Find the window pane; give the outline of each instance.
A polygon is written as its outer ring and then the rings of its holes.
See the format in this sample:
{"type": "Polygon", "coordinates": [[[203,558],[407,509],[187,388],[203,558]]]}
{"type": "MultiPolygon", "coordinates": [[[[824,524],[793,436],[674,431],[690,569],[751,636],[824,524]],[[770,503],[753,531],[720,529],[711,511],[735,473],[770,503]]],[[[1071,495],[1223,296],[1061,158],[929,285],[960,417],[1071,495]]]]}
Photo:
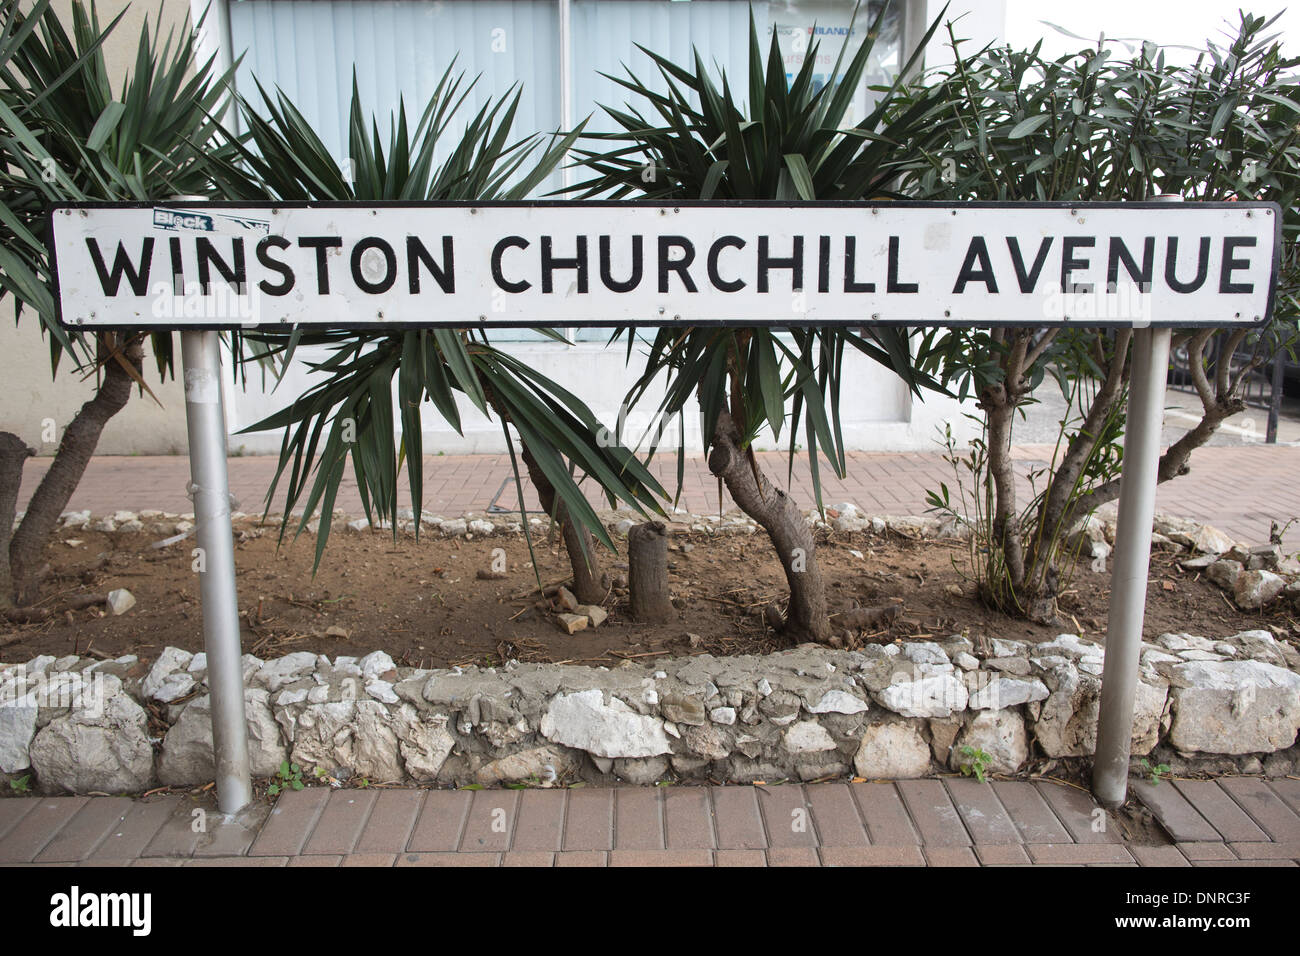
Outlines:
{"type": "MultiPolygon", "coordinates": [[[[622,108],[632,94],[600,73],[625,77],[628,66],[640,81],[660,90],[666,85],[650,59],[635,47],[639,43],[681,65],[690,65],[696,47],[707,66],[718,72],[726,71],[737,99],[746,100],[750,3],[745,0],[574,0],[572,7],[574,120],[592,114],[591,128],[606,131],[616,128],[598,107],[600,103],[622,108]]],[[[880,4],[864,4],[850,30],[854,0],[834,0],[752,3],[755,25],[765,55],[775,30],[790,80],[798,72],[813,41],[818,44],[817,76],[824,83],[847,35],[851,51],[858,49],[880,4]]],[[[892,4],[873,51],[863,82],[845,120],[851,125],[866,115],[873,97],[867,87],[894,77],[900,69],[898,4],[892,4]]],[[[646,117],[654,116],[644,101],[632,102],[646,117]]]]}
{"type": "Polygon", "coordinates": [[[270,94],[280,86],[342,161],[345,148],[354,68],[363,103],[380,117],[381,135],[388,136],[387,117],[404,97],[409,123],[414,126],[443,73],[455,61],[456,71],[465,73],[465,84],[479,76],[449,132],[454,135],[488,99],[504,97],[517,82],[524,86],[514,128],[518,137],[557,130],[561,124],[558,52],[559,44],[557,4],[549,0],[241,0],[229,4],[233,55],[245,54],[236,78],[239,90],[256,107],[261,106],[253,75],[270,94]]]}

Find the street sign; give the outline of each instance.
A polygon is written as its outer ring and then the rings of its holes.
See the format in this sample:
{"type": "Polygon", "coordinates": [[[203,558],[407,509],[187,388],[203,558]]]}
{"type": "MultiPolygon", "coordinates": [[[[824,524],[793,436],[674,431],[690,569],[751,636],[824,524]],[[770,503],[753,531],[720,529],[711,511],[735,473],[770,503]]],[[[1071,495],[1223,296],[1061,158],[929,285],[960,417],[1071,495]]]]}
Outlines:
{"type": "Polygon", "coordinates": [[[467,327],[634,325],[1013,325],[1220,326],[1260,324],[1270,315],[1280,240],[1280,209],[1273,203],[1006,204],[701,202],[697,203],[540,201],[512,203],[249,203],[93,204],[55,207],[51,225],[63,325],[94,328],[467,327]]]}

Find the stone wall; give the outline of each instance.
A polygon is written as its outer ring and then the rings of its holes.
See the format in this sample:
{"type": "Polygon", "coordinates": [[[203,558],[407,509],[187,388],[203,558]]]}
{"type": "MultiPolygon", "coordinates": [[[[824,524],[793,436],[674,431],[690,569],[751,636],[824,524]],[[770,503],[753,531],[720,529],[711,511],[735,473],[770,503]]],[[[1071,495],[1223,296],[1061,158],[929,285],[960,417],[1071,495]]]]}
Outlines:
{"type": "MultiPolygon", "coordinates": [[[[245,698],[254,775],[270,776],[289,758],[309,777],[462,786],[587,780],[595,782],[810,780],[843,776],[906,778],[961,769],[979,751],[989,770],[1013,774],[1035,759],[1085,757],[1094,752],[1104,648],[1070,633],[1036,644],[995,638],[980,652],[962,635],[843,651],[809,644],[766,656],[700,656],[600,667],[507,663],[499,668],[417,670],[397,667],[386,652],[334,659],[304,651],[268,661],[244,656],[245,698]]],[[[138,792],[154,786],[204,784],[213,778],[205,656],[170,647],[147,666],[132,655],[108,662],[71,656],[0,665],[0,775],[29,776],[43,792],[138,792]],[[151,722],[145,704],[164,719],[151,722]]],[[[1295,773],[1300,712],[1300,652],[1264,629],[1217,637],[1165,633],[1142,647],[1132,753],[1181,768],[1295,773]]],[[[1222,583],[1233,590],[1248,574],[1274,592],[1259,602],[1294,598],[1296,568],[1275,549],[1246,549],[1207,527],[1160,517],[1152,543],[1194,552],[1185,565],[1226,571],[1222,583]]],[[[834,530],[948,536],[962,531],[931,518],[870,518],[843,504],[829,513],[834,530]]],[[[189,534],[189,517],[123,513],[96,521],[84,513],[68,516],[67,526],[189,534]]],[[[455,520],[421,515],[421,523],[450,535],[518,533],[518,519],[495,526],[473,515],[455,520]]],[[[1103,568],[1114,526],[1091,518],[1076,531],[1081,551],[1103,568]]],[[[684,526],[712,533],[754,533],[742,517],[687,518],[684,526]]],[[[620,534],[631,519],[614,515],[609,524],[620,534]]],[[[1236,596],[1244,606],[1256,600],[1254,591],[1236,596]]]]}
{"type": "MultiPolygon", "coordinates": [[[[1103,648],[1068,633],[1036,646],[996,639],[982,661],[962,636],[841,651],[809,645],[765,656],[698,656],[611,668],[509,663],[502,667],[423,670],[396,667],[386,652],[331,660],[306,651],[267,661],[245,656],[246,705],[254,775],[271,777],[285,758],[300,764],[304,774],[382,782],[482,786],[584,780],[599,782],[806,780],[846,776],[906,778],[959,769],[972,751],[984,751],[990,771],[1016,772],[1035,756],[1085,757],[1094,751],[1103,648]]],[[[30,773],[43,792],[138,792],[156,785],[204,784],[213,778],[205,657],[170,647],[147,669],[131,656],[112,661],[44,657],[0,670],[0,770],[11,776],[30,773]],[[171,723],[161,739],[151,737],[145,702],[155,704],[171,723]]],[[[1133,741],[1135,759],[1160,747],[1186,757],[1229,755],[1276,772],[1294,771],[1300,714],[1300,654],[1262,629],[1216,639],[1168,633],[1143,647],[1133,741]]]]}

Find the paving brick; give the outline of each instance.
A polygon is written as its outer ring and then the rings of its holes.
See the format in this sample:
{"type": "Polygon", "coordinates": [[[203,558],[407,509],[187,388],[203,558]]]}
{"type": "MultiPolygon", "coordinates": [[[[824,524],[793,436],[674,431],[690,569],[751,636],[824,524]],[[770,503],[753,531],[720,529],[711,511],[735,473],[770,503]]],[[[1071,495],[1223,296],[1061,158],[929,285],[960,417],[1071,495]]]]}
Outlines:
{"type": "Polygon", "coordinates": [[[1188,801],[1214,828],[1221,835],[1220,840],[1245,842],[1266,841],[1268,837],[1226,792],[1213,780],[1204,781],[1178,780],[1172,784],[1188,801]]]}
{"type": "Polygon", "coordinates": [[[920,837],[896,788],[891,783],[860,783],[849,785],[849,789],[857,803],[866,827],[870,843],[879,846],[913,846],[920,843],[920,837]]]}
{"type": "MultiPolygon", "coordinates": [[[[32,806],[19,820],[0,844],[0,862],[26,863],[32,861],[56,836],[62,828],[82,810],[89,798],[80,796],[48,798],[31,800],[32,806]]],[[[20,797],[1,802],[26,802],[30,799],[20,797]]]]}
{"type": "Polygon", "coordinates": [[[1233,843],[1229,845],[1238,858],[1251,860],[1282,859],[1300,859],[1300,841],[1277,843],[1233,843]]]}
{"type": "Polygon", "coordinates": [[[250,856],[271,855],[295,856],[300,854],[321,812],[330,796],[330,790],[312,787],[299,791],[290,790],[281,793],[267,821],[248,851],[250,856]]]}
{"type": "Polygon", "coordinates": [[[287,866],[291,867],[322,868],[331,868],[338,867],[342,863],[343,857],[339,855],[314,855],[312,856],[301,856],[289,857],[287,866]]]}
{"type": "Polygon", "coordinates": [[[988,784],[964,778],[950,778],[943,781],[951,799],[976,845],[1013,844],[1022,842],[1021,835],[995,792],[988,784]]]}
{"type": "Polygon", "coordinates": [[[87,858],[90,862],[138,858],[158,831],[176,810],[182,798],[175,795],[156,795],[146,799],[134,800],[117,826],[111,829],[103,841],[87,858]]]}
{"type": "Polygon", "coordinates": [[[290,858],[281,856],[261,856],[257,857],[237,856],[220,856],[216,857],[196,858],[184,860],[184,867],[286,867],[290,858]]]}
{"type": "Polygon", "coordinates": [[[506,850],[509,846],[516,820],[520,791],[510,790],[480,790],[474,792],[461,843],[460,850],[478,852],[506,850]]]}
{"type": "Polygon", "coordinates": [[[1097,805],[1089,793],[1069,785],[1040,780],[1036,784],[1038,791],[1067,829],[1073,841],[1082,844],[1119,842],[1104,810],[1097,805]]]}
{"type": "Polygon", "coordinates": [[[761,850],[736,850],[716,850],[715,855],[715,866],[722,867],[767,867],[767,855],[761,850]]]}
{"type": "Polygon", "coordinates": [[[950,846],[970,844],[972,839],[965,828],[942,783],[937,780],[899,780],[896,786],[911,817],[921,835],[922,843],[928,846],[950,846]]]}
{"type": "Polygon", "coordinates": [[[1034,863],[1054,863],[1072,865],[1078,865],[1098,863],[1121,863],[1132,862],[1132,858],[1124,847],[1114,844],[1027,844],[1027,849],[1034,863]]]}
{"type": "Polygon", "coordinates": [[[129,798],[115,797],[99,797],[88,800],[76,814],[71,817],[35,858],[35,862],[72,862],[86,859],[112,831],[116,829],[130,809],[133,803],[129,798]]]}
{"type": "Polygon", "coordinates": [[[459,852],[408,852],[397,856],[396,867],[495,867],[499,865],[501,854],[492,852],[478,852],[463,851],[459,852]]]}
{"type": "Polygon", "coordinates": [[[331,793],[307,842],[301,852],[305,854],[346,854],[352,852],[374,808],[378,794],[375,790],[339,789],[331,793]]]}
{"type": "Polygon", "coordinates": [[[866,846],[869,841],[850,788],[841,782],[805,785],[804,790],[816,827],[819,844],[823,846],[866,846]]]}
{"type": "Polygon", "coordinates": [[[816,847],[818,843],[817,834],[803,786],[792,785],[755,787],[760,810],[763,817],[770,846],[774,848],[783,847],[816,847]]]}
{"type": "Polygon", "coordinates": [[[662,813],[661,793],[658,788],[623,788],[615,791],[615,850],[656,850],[665,848],[662,813]]]}
{"type": "Polygon", "coordinates": [[[922,849],[928,866],[941,867],[975,867],[981,865],[970,847],[956,846],[927,846],[922,849]]]}
{"type": "Polygon", "coordinates": [[[1270,787],[1294,813],[1300,814],[1300,779],[1279,778],[1268,781],[1270,787]]]}
{"type": "Polygon", "coordinates": [[[566,791],[562,789],[521,790],[517,821],[511,846],[514,851],[559,851],[562,846],[566,804],[566,791]]]}
{"type": "Polygon", "coordinates": [[[1286,860],[1246,860],[1224,861],[1213,860],[1215,861],[1194,861],[1192,865],[1200,867],[1241,867],[1245,868],[1268,867],[1293,867],[1297,865],[1294,861],[1286,860]]]}
{"type": "Polygon", "coordinates": [[[160,858],[142,858],[136,859],[131,862],[131,867],[157,868],[172,867],[182,867],[189,861],[181,858],[160,858]]]}
{"type": "Polygon", "coordinates": [[[555,853],[540,851],[508,851],[503,855],[501,866],[506,867],[551,868],[554,864],[555,853]]]}
{"type": "Polygon", "coordinates": [[[607,789],[579,789],[569,791],[563,846],[563,851],[611,850],[613,845],[614,791],[607,789]]]}
{"type": "Polygon", "coordinates": [[[0,839],[16,827],[23,817],[29,813],[40,801],[36,799],[15,797],[15,798],[0,800],[0,839]]]}
{"type": "Polygon", "coordinates": [[[914,866],[925,866],[925,861],[919,845],[899,845],[895,846],[873,845],[865,847],[824,847],[819,850],[823,865],[835,867],[914,866]]]}
{"type": "Polygon", "coordinates": [[[377,867],[390,868],[395,865],[398,854],[368,852],[366,853],[352,853],[343,857],[341,867],[377,867]]]}
{"type": "Polygon", "coordinates": [[[1156,867],[1186,867],[1191,865],[1188,860],[1176,846],[1129,846],[1129,851],[1141,866],[1156,867]]]}
{"type": "Polygon", "coordinates": [[[757,800],[756,788],[747,786],[717,787],[712,793],[718,847],[728,849],[765,849],[768,845],[757,800]]]}
{"type": "Polygon", "coordinates": [[[453,851],[460,845],[462,833],[472,800],[473,791],[454,791],[432,790],[427,793],[407,846],[407,850],[420,852],[453,851]]]}
{"type": "Polygon", "coordinates": [[[1030,865],[1031,862],[1023,846],[1019,844],[977,844],[974,849],[983,866],[1005,866],[1030,865]]]}
{"type": "Polygon", "coordinates": [[[205,797],[206,818],[204,831],[200,835],[191,853],[197,857],[220,857],[245,855],[268,817],[271,809],[268,804],[257,800],[232,817],[226,817],[216,809],[214,796],[210,791],[205,797]]]}
{"type": "Polygon", "coordinates": [[[701,786],[666,788],[663,792],[665,836],[667,849],[712,848],[716,846],[713,823],[713,812],[709,789],[701,786]]]}
{"type": "Polygon", "coordinates": [[[1206,843],[1181,843],[1176,845],[1179,850],[1189,861],[1229,860],[1236,859],[1235,855],[1225,843],[1206,843]]]}
{"type": "Polygon", "coordinates": [[[773,867],[819,867],[821,863],[816,847],[807,846],[803,847],[772,847],[767,852],[767,865],[773,867]]]}
{"type": "Polygon", "coordinates": [[[378,791],[373,808],[353,849],[353,853],[398,853],[406,848],[423,804],[426,791],[409,789],[385,789],[378,791]]]}
{"type": "Polygon", "coordinates": [[[705,849],[615,849],[610,853],[609,866],[617,867],[711,867],[713,863],[712,851],[705,849]]]}
{"type": "Polygon", "coordinates": [[[1229,794],[1274,841],[1282,842],[1300,840],[1300,815],[1292,811],[1262,779],[1247,777],[1227,777],[1218,780],[1219,785],[1229,794]]]}
{"type": "Polygon", "coordinates": [[[1144,780],[1129,781],[1131,791],[1155,816],[1173,839],[1178,842],[1221,841],[1222,836],[1192,805],[1177,788],[1144,780]]]}
{"type": "Polygon", "coordinates": [[[608,852],[601,850],[576,850],[574,851],[564,851],[556,854],[554,866],[559,867],[604,867],[608,865],[608,852]]]}

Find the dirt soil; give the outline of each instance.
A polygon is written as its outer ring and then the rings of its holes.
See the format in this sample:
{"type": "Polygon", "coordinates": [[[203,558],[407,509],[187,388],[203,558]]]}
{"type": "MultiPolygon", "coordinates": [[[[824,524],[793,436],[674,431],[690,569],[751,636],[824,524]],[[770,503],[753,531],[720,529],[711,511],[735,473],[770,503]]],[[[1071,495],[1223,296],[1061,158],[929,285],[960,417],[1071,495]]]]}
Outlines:
{"type": "MultiPolygon", "coordinates": [[[[762,608],[786,595],[783,572],[764,534],[727,536],[674,532],[669,546],[670,577],[678,613],[665,625],[638,625],[629,619],[625,595],[611,592],[605,602],[610,618],[599,627],[567,635],[537,593],[527,545],[521,536],[469,540],[386,532],[332,534],[318,573],[312,576],[315,539],[307,535],[277,548],[275,526],[237,528],[236,560],[244,649],[264,659],[306,649],[333,657],[386,649],[399,664],[424,667],[500,663],[505,659],[614,665],[623,658],[644,659],[668,655],[765,653],[785,645],[763,622],[762,608]],[[500,580],[482,580],[497,547],[506,550],[507,576],[500,580]]],[[[0,659],[20,662],[39,654],[155,657],[168,644],[196,652],[203,649],[198,577],[191,569],[192,539],[163,550],[152,550],[153,534],[62,531],[49,550],[52,569],[42,605],[56,612],[42,622],[0,629],[0,659]],[[80,594],[103,593],[115,588],[130,589],[138,603],[119,618],[98,607],[61,611],[80,594]]],[[[979,646],[981,636],[1040,641],[1066,630],[1103,641],[1110,577],[1080,567],[1061,600],[1061,627],[1048,627],[1006,617],[981,605],[966,574],[967,546],[957,541],[916,541],[868,533],[823,533],[818,549],[833,611],[902,601],[903,612],[885,632],[845,635],[847,643],[944,636],[963,631],[979,646]]],[[[1182,553],[1154,553],[1145,627],[1150,637],[1170,630],[1214,637],[1263,626],[1293,638],[1300,631],[1289,609],[1263,613],[1238,611],[1218,587],[1177,566],[1182,553]]],[[[541,581],[548,585],[567,577],[567,560],[557,541],[534,539],[541,581]]],[[[614,575],[626,574],[625,555],[604,555],[604,567],[614,575]]]]}

